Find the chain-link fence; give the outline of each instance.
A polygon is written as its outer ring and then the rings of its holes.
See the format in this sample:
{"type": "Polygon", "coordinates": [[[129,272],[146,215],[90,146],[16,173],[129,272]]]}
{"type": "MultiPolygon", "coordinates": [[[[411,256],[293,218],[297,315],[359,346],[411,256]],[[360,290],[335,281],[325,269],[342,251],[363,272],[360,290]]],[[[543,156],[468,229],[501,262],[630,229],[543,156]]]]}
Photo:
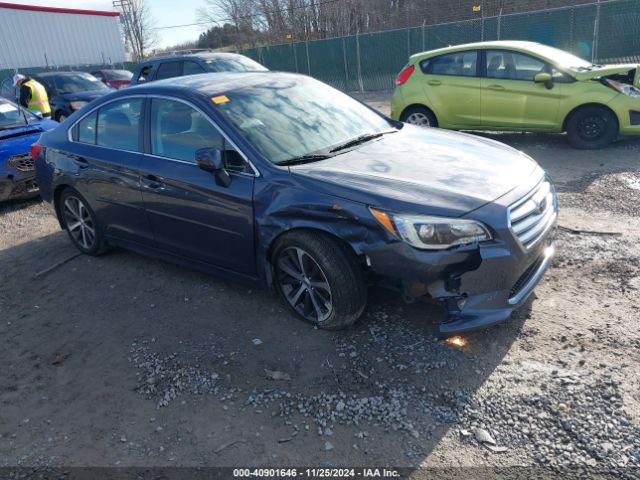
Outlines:
{"type": "Polygon", "coordinates": [[[603,0],[598,2],[522,13],[516,13],[395,30],[361,34],[329,39],[305,41],[243,50],[243,54],[253,58],[272,70],[297,72],[313,76],[346,91],[363,91],[393,89],[393,80],[412,54],[447,46],[479,41],[500,40],[526,40],[539,42],[569,51],[589,60],[603,63],[640,62],[640,0],[603,0]]]}

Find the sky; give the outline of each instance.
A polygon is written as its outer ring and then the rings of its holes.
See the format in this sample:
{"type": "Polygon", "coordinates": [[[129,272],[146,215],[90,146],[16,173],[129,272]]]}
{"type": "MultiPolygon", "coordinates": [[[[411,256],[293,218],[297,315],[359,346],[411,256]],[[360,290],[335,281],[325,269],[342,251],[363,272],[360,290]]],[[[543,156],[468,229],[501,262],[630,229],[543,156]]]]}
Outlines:
{"type": "MultiPolygon", "coordinates": [[[[196,10],[205,5],[205,0],[147,0],[156,26],[158,27],[196,23],[196,10]]],[[[113,11],[111,0],[2,0],[8,3],[54,7],[113,11]]],[[[157,29],[159,42],[158,47],[165,47],[191,40],[195,40],[204,29],[199,25],[179,28],[163,29],[157,29]]]]}

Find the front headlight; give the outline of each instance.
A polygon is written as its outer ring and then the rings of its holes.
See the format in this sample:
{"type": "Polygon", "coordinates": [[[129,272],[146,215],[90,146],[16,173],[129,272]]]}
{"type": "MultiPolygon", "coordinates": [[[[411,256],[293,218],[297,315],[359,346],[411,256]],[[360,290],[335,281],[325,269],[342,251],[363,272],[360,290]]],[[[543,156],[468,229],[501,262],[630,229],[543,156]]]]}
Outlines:
{"type": "Polygon", "coordinates": [[[631,97],[636,97],[636,98],[640,97],[640,89],[637,88],[631,85],[619,82],[609,79],[603,79],[604,83],[618,92],[631,97]]]}
{"type": "Polygon", "coordinates": [[[85,106],[89,102],[83,101],[74,101],[70,102],[70,105],[73,110],[78,110],[85,106]]]}
{"type": "Polygon", "coordinates": [[[492,235],[486,227],[479,222],[473,220],[428,216],[393,214],[371,209],[372,214],[388,231],[401,238],[413,247],[424,250],[435,249],[445,249],[453,246],[473,243],[492,239],[492,235]]]}

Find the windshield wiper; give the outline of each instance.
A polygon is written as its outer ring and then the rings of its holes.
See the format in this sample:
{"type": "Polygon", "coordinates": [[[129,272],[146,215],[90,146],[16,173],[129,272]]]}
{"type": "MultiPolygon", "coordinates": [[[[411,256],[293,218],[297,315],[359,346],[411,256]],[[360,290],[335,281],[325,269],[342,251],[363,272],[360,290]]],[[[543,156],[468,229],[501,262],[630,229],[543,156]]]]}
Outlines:
{"type": "Polygon", "coordinates": [[[277,165],[283,166],[287,166],[296,165],[314,162],[327,159],[332,157],[332,155],[326,154],[309,154],[307,155],[303,155],[286,160],[277,163],[277,165]]]}
{"type": "Polygon", "coordinates": [[[17,124],[11,124],[0,127],[0,131],[2,131],[17,128],[25,126],[26,125],[19,124],[15,123],[17,124]]]}
{"type": "Polygon", "coordinates": [[[337,146],[330,150],[331,153],[337,152],[372,140],[381,137],[386,134],[393,133],[397,132],[397,130],[389,130],[381,132],[373,133],[368,133],[360,135],[337,146]]]}

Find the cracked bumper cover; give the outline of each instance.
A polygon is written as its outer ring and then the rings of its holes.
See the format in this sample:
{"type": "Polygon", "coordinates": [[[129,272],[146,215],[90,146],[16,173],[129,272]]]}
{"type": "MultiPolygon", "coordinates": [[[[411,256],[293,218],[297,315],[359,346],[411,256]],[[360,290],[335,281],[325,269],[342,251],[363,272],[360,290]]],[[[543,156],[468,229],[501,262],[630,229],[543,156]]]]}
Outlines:
{"type": "Polygon", "coordinates": [[[526,249],[519,245],[515,239],[504,230],[496,240],[440,251],[419,251],[402,242],[393,243],[367,252],[372,270],[377,274],[399,283],[409,295],[416,296],[417,292],[440,301],[444,308],[446,316],[439,328],[441,334],[449,335],[486,327],[506,320],[514,310],[525,302],[550,265],[554,252],[553,232],[556,228],[550,228],[533,247],[526,249]]]}
{"type": "Polygon", "coordinates": [[[38,195],[38,190],[37,183],[35,179],[35,174],[13,178],[5,177],[0,178],[0,201],[29,198],[38,195]]]}

